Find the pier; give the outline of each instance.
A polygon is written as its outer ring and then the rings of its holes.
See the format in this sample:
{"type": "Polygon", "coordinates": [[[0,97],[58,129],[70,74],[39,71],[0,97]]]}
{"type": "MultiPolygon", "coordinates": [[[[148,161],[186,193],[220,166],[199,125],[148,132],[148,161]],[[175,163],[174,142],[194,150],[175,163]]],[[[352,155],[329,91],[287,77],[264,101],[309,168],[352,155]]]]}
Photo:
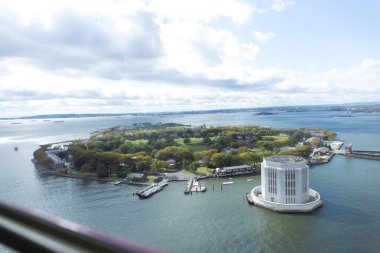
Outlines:
{"type": "Polygon", "coordinates": [[[189,194],[191,190],[193,183],[195,180],[196,179],[189,179],[188,184],[187,182],[187,186],[184,192],[185,194],[189,194]]]}
{"type": "Polygon", "coordinates": [[[206,187],[201,185],[197,180],[196,182],[196,178],[194,178],[189,180],[186,188],[184,192],[186,194],[188,194],[192,192],[202,192],[206,191],[206,187]]]}
{"type": "Polygon", "coordinates": [[[348,152],[345,150],[338,150],[334,152],[340,155],[344,155],[348,157],[352,157],[357,158],[375,160],[379,160],[380,162],[380,151],[369,151],[357,150],[349,152],[348,152]]]}
{"type": "Polygon", "coordinates": [[[166,186],[168,185],[168,181],[166,180],[164,180],[159,183],[155,183],[137,192],[136,195],[140,197],[141,198],[148,198],[155,194],[156,193],[160,191],[166,186]]]}

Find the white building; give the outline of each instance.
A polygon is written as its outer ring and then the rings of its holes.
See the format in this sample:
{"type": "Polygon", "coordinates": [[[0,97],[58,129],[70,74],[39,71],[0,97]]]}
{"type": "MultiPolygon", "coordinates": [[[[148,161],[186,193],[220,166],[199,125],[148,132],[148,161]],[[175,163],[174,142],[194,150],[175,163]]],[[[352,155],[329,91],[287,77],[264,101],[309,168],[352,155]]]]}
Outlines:
{"type": "Polygon", "coordinates": [[[271,210],[283,212],[310,212],[323,204],[318,193],[315,191],[309,188],[309,168],[305,159],[294,156],[271,156],[264,159],[261,165],[261,186],[254,188],[248,197],[248,200],[256,205],[271,209],[271,210]]]}

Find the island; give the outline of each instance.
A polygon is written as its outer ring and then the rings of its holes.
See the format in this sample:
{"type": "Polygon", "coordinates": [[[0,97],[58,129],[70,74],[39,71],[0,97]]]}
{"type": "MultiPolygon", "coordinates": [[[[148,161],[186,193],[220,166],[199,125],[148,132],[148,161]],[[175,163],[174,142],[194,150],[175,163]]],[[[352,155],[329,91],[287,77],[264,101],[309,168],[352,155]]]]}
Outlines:
{"type": "Polygon", "coordinates": [[[262,111],[255,114],[256,115],[274,115],[279,113],[273,112],[262,111]]]}
{"type": "Polygon", "coordinates": [[[102,130],[92,133],[88,140],[75,140],[64,143],[44,145],[35,151],[33,162],[41,173],[83,178],[111,181],[120,180],[127,177],[137,183],[149,183],[169,173],[178,173],[204,175],[215,173],[216,169],[253,167],[258,168],[264,157],[276,155],[291,155],[304,157],[310,162],[314,156],[314,162],[331,150],[331,146],[336,133],[325,129],[310,128],[296,129],[277,129],[252,125],[242,126],[193,126],[174,123],[136,123],[129,126],[119,126],[102,130]]]}

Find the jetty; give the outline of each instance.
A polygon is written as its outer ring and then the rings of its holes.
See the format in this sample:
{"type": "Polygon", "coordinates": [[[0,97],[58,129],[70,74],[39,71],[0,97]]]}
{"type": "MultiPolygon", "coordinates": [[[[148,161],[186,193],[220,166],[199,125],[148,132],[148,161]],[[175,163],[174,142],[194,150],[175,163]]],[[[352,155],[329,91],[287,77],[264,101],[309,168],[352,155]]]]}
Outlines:
{"type": "Polygon", "coordinates": [[[370,151],[358,150],[354,150],[347,152],[347,150],[338,150],[334,152],[340,155],[344,155],[348,157],[352,157],[357,158],[375,160],[379,160],[380,162],[380,151],[370,151]]]}
{"type": "Polygon", "coordinates": [[[197,182],[195,178],[188,180],[187,186],[184,192],[186,194],[188,194],[192,192],[204,192],[206,191],[206,187],[201,185],[198,180],[197,182]]]}
{"type": "Polygon", "coordinates": [[[162,180],[161,182],[157,183],[155,183],[137,192],[136,195],[140,197],[141,198],[148,198],[155,194],[156,193],[160,191],[166,186],[168,185],[168,181],[166,180],[162,180]]]}

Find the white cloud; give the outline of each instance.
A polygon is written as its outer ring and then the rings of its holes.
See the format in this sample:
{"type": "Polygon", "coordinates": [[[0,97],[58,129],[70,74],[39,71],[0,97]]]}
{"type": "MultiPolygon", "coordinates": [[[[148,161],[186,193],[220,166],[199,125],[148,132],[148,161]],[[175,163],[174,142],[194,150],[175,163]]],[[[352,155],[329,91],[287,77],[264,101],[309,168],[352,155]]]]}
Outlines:
{"type": "Polygon", "coordinates": [[[378,67],[380,66],[380,60],[378,60],[367,58],[368,59],[364,59],[361,63],[361,67],[365,68],[378,67]]]}
{"type": "Polygon", "coordinates": [[[289,7],[295,4],[294,3],[293,1],[279,0],[274,0],[274,4],[273,2],[271,9],[277,12],[282,12],[284,11],[289,7]]]}
{"type": "Polygon", "coordinates": [[[0,86],[0,106],[2,115],[40,114],[49,113],[126,112],[188,110],[263,106],[268,105],[307,104],[334,101],[346,102],[363,97],[380,100],[380,75],[377,71],[380,61],[376,59],[364,59],[358,67],[336,68],[326,72],[318,72],[318,66],[312,70],[314,74],[310,75],[299,69],[289,69],[274,62],[266,67],[259,66],[263,50],[271,50],[272,42],[261,48],[262,44],[275,39],[277,30],[262,32],[256,30],[255,15],[277,15],[295,3],[291,1],[277,0],[269,1],[259,8],[248,1],[232,0],[166,0],[144,1],[137,0],[115,1],[102,0],[86,1],[71,0],[65,1],[0,1],[0,86]]]}
{"type": "Polygon", "coordinates": [[[277,35],[273,32],[264,33],[257,31],[253,31],[252,34],[255,40],[262,43],[265,43],[275,38],[276,36],[277,35]]]}
{"type": "Polygon", "coordinates": [[[225,30],[208,27],[200,23],[184,22],[180,23],[161,25],[161,37],[164,47],[165,57],[163,57],[161,67],[164,68],[174,69],[183,74],[194,77],[202,77],[207,79],[216,80],[235,79],[241,82],[245,82],[244,77],[244,73],[246,69],[246,65],[250,66],[255,59],[260,50],[258,46],[252,43],[242,43],[235,35],[230,32],[225,30]]]}
{"type": "Polygon", "coordinates": [[[237,0],[193,0],[189,1],[173,0],[154,0],[149,3],[149,9],[153,12],[157,14],[159,18],[172,22],[182,21],[201,22],[208,23],[220,17],[226,17],[239,24],[246,22],[250,17],[255,8],[251,5],[237,0]]]}

